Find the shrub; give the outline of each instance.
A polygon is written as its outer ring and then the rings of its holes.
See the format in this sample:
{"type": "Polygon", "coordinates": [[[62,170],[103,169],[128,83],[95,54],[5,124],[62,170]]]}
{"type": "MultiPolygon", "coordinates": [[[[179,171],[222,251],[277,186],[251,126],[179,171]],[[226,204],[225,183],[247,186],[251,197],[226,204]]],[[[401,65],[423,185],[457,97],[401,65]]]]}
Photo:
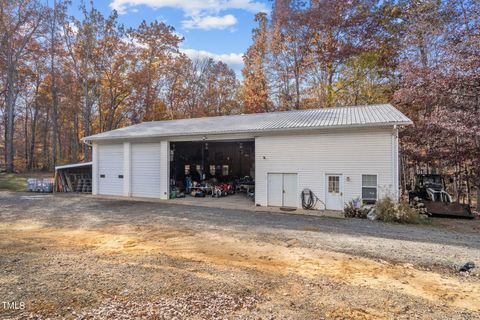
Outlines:
{"type": "Polygon", "coordinates": [[[368,209],[364,207],[362,204],[359,208],[358,203],[360,203],[360,200],[356,199],[358,200],[352,200],[345,204],[344,213],[345,217],[350,218],[365,218],[367,217],[368,209]]]}
{"type": "Polygon", "coordinates": [[[387,197],[383,199],[378,201],[375,206],[377,217],[380,220],[386,222],[411,223],[419,223],[421,218],[419,213],[417,209],[411,208],[408,204],[402,203],[395,203],[391,198],[387,197]]]}
{"type": "Polygon", "coordinates": [[[396,218],[395,205],[394,201],[390,198],[386,197],[381,200],[377,201],[376,205],[375,206],[377,217],[378,219],[383,221],[386,222],[394,222],[396,218]]]}

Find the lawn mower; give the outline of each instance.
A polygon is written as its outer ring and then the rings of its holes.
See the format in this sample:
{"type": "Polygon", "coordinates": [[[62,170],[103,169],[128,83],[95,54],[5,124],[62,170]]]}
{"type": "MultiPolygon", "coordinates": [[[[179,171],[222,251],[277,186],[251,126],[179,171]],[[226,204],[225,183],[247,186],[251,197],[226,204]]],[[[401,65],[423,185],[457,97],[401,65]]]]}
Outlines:
{"type": "Polygon", "coordinates": [[[232,184],[226,183],[220,183],[222,184],[218,184],[213,187],[212,196],[213,197],[220,197],[229,195],[234,193],[234,189],[232,184]]]}

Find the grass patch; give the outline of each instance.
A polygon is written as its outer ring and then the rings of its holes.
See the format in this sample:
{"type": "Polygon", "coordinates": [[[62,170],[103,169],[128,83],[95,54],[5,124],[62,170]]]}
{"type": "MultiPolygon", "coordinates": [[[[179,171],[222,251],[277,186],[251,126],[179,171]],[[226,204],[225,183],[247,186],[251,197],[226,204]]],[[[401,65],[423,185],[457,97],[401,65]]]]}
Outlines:
{"type": "Polygon", "coordinates": [[[0,173],[0,190],[6,190],[18,192],[25,191],[27,190],[27,179],[26,177],[21,175],[15,174],[0,173]]]}

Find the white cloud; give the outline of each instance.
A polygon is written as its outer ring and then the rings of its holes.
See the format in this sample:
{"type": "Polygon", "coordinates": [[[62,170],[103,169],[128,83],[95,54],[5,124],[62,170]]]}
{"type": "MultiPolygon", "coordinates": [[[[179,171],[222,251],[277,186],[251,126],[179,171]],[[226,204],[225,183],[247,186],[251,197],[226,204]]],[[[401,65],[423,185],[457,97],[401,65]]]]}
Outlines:
{"type": "Polygon", "coordinates": [[[203,12],[217,13],[225,10],[234,9],[240,9],[255,13],[261,11],[268,12],[267,6],[263,3],[250,0],[112,0],[110,7],[116,10],[120,13],[125,13],[128,8],[143,5],[156,9],[163,7],[168,7],[180,9],[190,15],[194,15],[203,12]]]}
{"type": "Polygon", "coordinates": [[[241,75],[241,70],[243,67],[243,53],[217,54],[202,50],[190,49],[182,49],[181,51],[187,55],[191,59],[196,59],[211,58],[216,61],[221,61],[228,65],[237,73],[237,76],[241,75]]]}
{"type": "Polygon", "coordinates": [[[224,29],[234,25],[238,22],[235,16],[229,14],[224,16],[194,16],[187,20],[182,21],[182,24],[185,29],[201,29],[205,30],[216,29],[224,29]]]}
{"type": "Polygon", "coordinates": [[[183,21],[183,26],[188,29],[197,28],[208,30],[216,28],[220,29],[224,29],[237,23],[237,19],[233,15],[229,14],[224,16],[217,16],[223,11],[235,9],[256,13],[261,11],[266,12],[270,12],[266,4],[255,0],[111,0],[110,7],[116,10],[121,14],[127,13],[127,11],[132,10],[137,6],[143,5],[155,9],[166,7],[174,8],[182,10],[187,19],[183,21]]]}

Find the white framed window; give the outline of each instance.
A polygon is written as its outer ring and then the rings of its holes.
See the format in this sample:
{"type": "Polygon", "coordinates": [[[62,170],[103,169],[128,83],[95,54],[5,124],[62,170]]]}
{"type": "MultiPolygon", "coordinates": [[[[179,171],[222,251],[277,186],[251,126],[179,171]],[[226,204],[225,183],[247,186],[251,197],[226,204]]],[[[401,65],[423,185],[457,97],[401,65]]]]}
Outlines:
{"type": "Polygon", "coordinates": [[[377,179],[377,175],[362,175],[362,200],[364,204],[374,204],[377,200],[378,194],[377,179]]]}
{"type": "Polygon", "coordinates": [[[340,177],[338,176],[329,176],[328,179],[328,192],[331,193],[336,193],[336,194],[340,193],[340,177]]]}

